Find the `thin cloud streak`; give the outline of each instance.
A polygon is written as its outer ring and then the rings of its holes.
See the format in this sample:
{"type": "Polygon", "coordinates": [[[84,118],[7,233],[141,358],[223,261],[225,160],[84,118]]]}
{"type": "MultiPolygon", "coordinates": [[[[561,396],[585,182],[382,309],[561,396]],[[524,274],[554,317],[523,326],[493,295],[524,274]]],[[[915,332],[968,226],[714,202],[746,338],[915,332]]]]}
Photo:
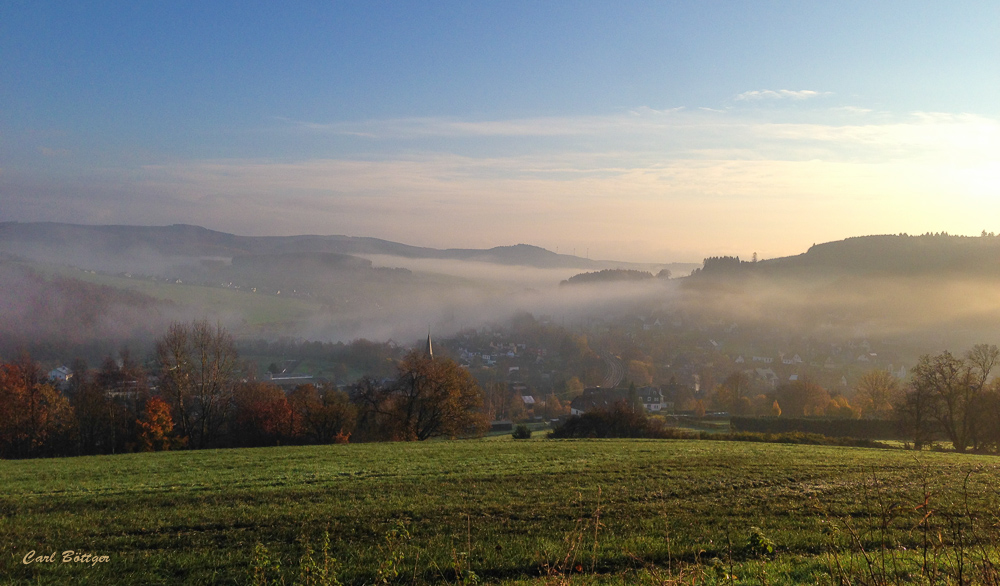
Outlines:
{"type": "MultiPolygon", "coordinates": [[[[915,113],[891,118],[861,109],[839,107],[815,112],[816,121],[789,122],[770,120],[758,112],[642,108],[611,116],[567,117],[470,122],[434,118],[406,119],[331,124],[293,123],[296,128],[381,141],[417,140],[409,152],[421,152],[420,139],[488,139],[516,138],[535,139],[556,138],[560,140],[540,146],[546,157],[568,153],[576,162],[573,166],[590,166],[590,157],[609,158],[623,154],[631,158],[705,158],[728,152],[735,158],[773,158],[781,160],[802,160],[804,152],[808,158],[879,161],[918,156],[930,158],[992,159],[1000,146],[1000,121],[970,114],[915,113]],[[820,154],[809,149],[826,149],[820,154]]],[[[534,141],[498,147],[507,151],[531,148],[534,141]]],[[[430,149],[449,151],[448,141],[430,149]]]]}
{"type": "MultiPolygon", "coordinates": [[[[523,138],[512,143],[502,142],[488,154],[463,154],[460,143],[416,140],[405,149],[387,147],[364,158],[347,155],[278,162],[264,158],[196,160],[104,171],[84,182],[0,178],[7,197],[5,215],[22,219],[135,223],[189,222],[246,234],[348,233],[439,247],[486,247],[524,242],[561,250],[590,248],[595,256],[656,262],[694,261],[709,253],[749,254],[748,242],[765,257],[799,252],[814,242],[867,233],[937,230],[978,234],[983,217],[1000,217],[995,195],[1000,182],[1000,121],[979,116],[920,113],[905,116],[822,110],[806,121],[779,122],[753,111],[654,110],[645,108],[608,116],[477,122],[436,119],[376,121],[352,125],[370,141],[390,143],[404,135],[466,139],[523,138]],[[52,209],[61,210],[65,217],[52,218],[52,209]],[[524,148],[538,138],[543,144],[524,148]]],[[[321,132],[341,132],[346,126],[319,128],[321,132]]]]}
{"type": "Polygon", "coordinates": [[[831,95],[833,92],[821,92],[810,90],[787,90],[783,89],[778,91],[770,90],[759,90],[747,91],[737,95],[734,100],[741,101],[748,101],[778,99],[803,100],[831,95]]]}

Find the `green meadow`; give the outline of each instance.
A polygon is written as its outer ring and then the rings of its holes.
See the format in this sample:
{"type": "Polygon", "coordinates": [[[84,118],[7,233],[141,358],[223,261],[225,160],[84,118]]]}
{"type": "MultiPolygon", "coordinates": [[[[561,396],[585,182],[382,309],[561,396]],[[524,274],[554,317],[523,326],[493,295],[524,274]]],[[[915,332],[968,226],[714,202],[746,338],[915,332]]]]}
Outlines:
{"type": "Polygon", "coordinates": [[[427,583],[646,584],[957,583],[959,575],[987,577],[997,554],[998,459],[991,457],[910,451],[688,440],[514,440],[504,437],[478,440],[176,452],[0,462],[0,577],[5,583],[156,584],[422,584],[427,583]],[[104,563],[61,562],[66,550],[109,557],[104,563]],[[54,562],[23,563],[31,550],[35,557],[56,553],[54,562]]]}

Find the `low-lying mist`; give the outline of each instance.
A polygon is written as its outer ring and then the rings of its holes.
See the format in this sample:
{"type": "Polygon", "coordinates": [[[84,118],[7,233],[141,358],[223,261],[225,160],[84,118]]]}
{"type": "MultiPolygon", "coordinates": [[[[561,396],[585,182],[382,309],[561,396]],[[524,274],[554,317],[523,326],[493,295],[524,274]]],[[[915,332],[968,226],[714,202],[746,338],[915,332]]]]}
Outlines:
{"type": "Polygon", "coordinates": [[[545,316],[570,324],[595,318],[608,320],[618,315],[626,306],[658,304],[671,297],[676,287],[670,282],[661,280],[639,283],[618,283],[599,285],[560,286],[560,282],[578,273],[579,269],[547,269],[450,260],[411,259],[378,255],[368,257],[376,266],[406,268],[419,278],[420,287],[380,292],[378,305],[360,313],[343,315],[332,313],[317,315],[299,335],[309,339],[348,340],[358,338],[405,341],[417,339],[431,330],[436,336],[447,336],[466,329],[504,321],[516,314],[526,312],[545,316]]]}
{"type": "Polygon", "coordinates": [[[165,255],[149,249],[132,249],[121,255],[80,252],[57,259],[43,248],[26,255],[36,261],[6,259],[0,262],[0,331],[7,354],[16,343],[58,341],[84,345],[89,340],[148,340],[161,334],[171,320],[216,319],[240,338],[288,338],[345,342],[360,338],[412,342],[431,332],[437,337],[504,321],[521,312],[544,316],[570,327],[661,316],[674,327],[706,332],[730,326],[834,342],[858,338],[899,339],[920,353],[964,348],[980,342],[995,343],[1000,326],[1000,278],[953,271],[898,275],[881,272],[746,272],[723,275],[702,274],[684,278],[559,285],[581,270],[512,266],[472,261],[419,259],[386,255],[358,255],[357,262],[337,262],[313,256],[278,256],[249,263],[232,263],[232,257],[165,255]],[[74,272],[68,263],[87,270],[74,272]]]}
{"type": "Polygon", "coordinates": [[[925,348],[927,352],[951,348],[963,348],[982,342],[996,343],[1000,326],[1000,279],[956,274],[906,276],[905,275],[863,274],[788,277],[751,276],[743,278],[694,278],[686,279],[674,306],[707,323],[732,323],[836,342],[856,338],[892,339],[913,347],[925,348]]]}

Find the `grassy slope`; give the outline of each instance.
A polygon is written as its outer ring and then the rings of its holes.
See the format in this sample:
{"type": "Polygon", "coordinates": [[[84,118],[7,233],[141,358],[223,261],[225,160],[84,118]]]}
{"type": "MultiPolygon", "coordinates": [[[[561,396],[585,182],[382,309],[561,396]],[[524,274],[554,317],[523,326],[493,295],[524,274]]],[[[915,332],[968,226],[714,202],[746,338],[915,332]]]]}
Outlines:
{"type": "Polygon", "coordinates": [[[90,283],[134,291],[184,307],[194,308],[214,315],[237,314],[244,318],[251,328],[276,324],[293,324],[305,322],[309,316],[321,308],[318,303],[298,298],[253,293],[246,291],[182,283],[178,284],[161,280],[156,281],[90,272],[64,266],[35,263],[27,263],[30,267],[43,274],[56,274],[90,283]]]}
{"type": "MultiPolygon", "coordinates": [[[[950,488],[933,496],[943,513],[971,466],[985,467],[987,473],[972,475],[973,509],[995,511],[982,495],[992,494],[977,483],[997,478],[996,458],[856,449],[718,442],[617,440],[515,442],[505,438],[473,441],[305,447],[147,454],[26,461],[0,461],[0,574],[16,581],[115,583],[245,583],[254,544],[260,541],[294,573],[301,550],[296,540],[304,536],[316,546],[325,527],[329,529],[340,578],[346,583],[372,583],[379,566],[399,553],[408,582],[443,581],[471,543],[470,567],[487,582],[528,580],[565,558],[578,538],[577,556],[586,571],[582,581],[633,582],[649,564],[730,557],[730,540],[737,573],[768,574],[768,584],[799,583],[825,571],[824,543],[847,539],[844,518],[863,526],[874,470],[896,504],[922,501],[922,480],[950,488]],[[111,555],[111,562],[93,568],[61,564],[21,565],[20,559],[32,548],[40,553],[70,549],[111,555]],[[766,563],[749,560],[743,545],[752,526],[760,527],[778,546],[779,557],[766,563]],[[411,537],[390,545],[385,539],[401,519],[411,537]],[[599,511],[600,523],[595,546],[592,520],[599,511]]],[[[899,519],[897,536],[913,548],[912,520],[899,519]]]]}

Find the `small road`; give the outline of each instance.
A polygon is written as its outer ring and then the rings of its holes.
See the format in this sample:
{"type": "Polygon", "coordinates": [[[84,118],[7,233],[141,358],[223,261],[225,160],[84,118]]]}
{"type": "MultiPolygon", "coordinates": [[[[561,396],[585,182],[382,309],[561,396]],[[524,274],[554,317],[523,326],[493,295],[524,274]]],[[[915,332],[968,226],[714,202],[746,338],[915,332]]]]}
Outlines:
{"type": "Polygon", "coordinates": [[[621,360],[617,357],[607,353],[602,353],[601,356],[606,362],[608,369],[608,374],[602,382],[602,388],[616,388],[621,382],[625,375],[625,367],[621,360]]]}

